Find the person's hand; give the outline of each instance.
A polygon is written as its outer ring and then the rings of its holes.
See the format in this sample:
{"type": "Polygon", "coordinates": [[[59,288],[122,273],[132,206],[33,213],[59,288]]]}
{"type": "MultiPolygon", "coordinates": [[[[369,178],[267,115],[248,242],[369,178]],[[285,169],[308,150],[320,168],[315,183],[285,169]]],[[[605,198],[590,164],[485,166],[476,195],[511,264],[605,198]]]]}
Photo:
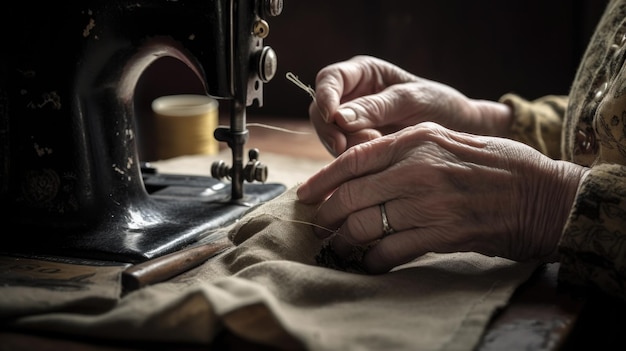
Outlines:
{"type": "Polygon", "coordinates": [[[486,135],[503,135],[508,129],[511,119],[510,109],[503,104],[490,101],[470,99],[451,87],[413,75],[385,61],[370,56],[358,56],[346,61],[330,65],[319,71],[316,78],[316,98],[309,108],[310,119],[320,139],[330,153],[336,156],[342,153],[350,147],[399,130],[424,121],[432,121],[451,129],[486,135]]]}
{"type": "MultiPolygon", "coordinates": [[[[431,122],[425,122],[352,147],[302,184],[297,191],[299,200],[306,203],[321,203],[314,223],[337,232],[331,242],[338,255],[349,255],[352,245],[364,246],[379,241],[364,254],[363,265],[373,273],[385,272],[429,252],[445,253],[470,251],[521,261],[535,259],[547,261],[557,261],[557,244],[580,182],[587,169],[569,162],[552,160],[527,145],[505,138],[473,135],[450,130],[431,122]],[[389,222],[395,233],[383,236],[380,204],[384,204],[389,222]]],[[[315,229],[321,239],[331,235],[331,231],[315,229]]]]}

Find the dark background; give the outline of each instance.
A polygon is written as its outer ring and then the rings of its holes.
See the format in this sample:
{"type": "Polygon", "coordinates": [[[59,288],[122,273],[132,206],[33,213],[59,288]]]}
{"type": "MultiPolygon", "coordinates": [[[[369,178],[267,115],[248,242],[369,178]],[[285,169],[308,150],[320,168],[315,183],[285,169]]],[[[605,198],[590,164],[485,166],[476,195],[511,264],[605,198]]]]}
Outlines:
{"type": "Polygon", "coordinates": [[[475,0],[319,0],[313,1],[285,0],[282,15],[268,19],[270,32],[264,42],[276,51],[278,58],[278,71],[274,79],[264,86],[264,107],[250,107],[249,114],[306,118],[310,97],[286,79],[285,74],[291,71],[307,84],[314,86],[315,75],[323,66],[361,54],[374,55],[392,62],[417,75],[451,85],[472,98],[497,99],[506,92],[515,92],[531,100],[546,94],[567,94],[578,64],[588,41],[608,0],[475,0]]]}

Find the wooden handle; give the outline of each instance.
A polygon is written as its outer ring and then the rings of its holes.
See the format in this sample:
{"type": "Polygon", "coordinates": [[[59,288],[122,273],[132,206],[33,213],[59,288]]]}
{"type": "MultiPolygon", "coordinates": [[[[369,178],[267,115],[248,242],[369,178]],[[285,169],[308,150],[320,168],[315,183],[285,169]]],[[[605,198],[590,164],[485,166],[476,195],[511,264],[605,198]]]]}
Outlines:
{"type": "Polygon", "coordinates": [[[235,245],[224,238],[223,240],[203,244],[178,251],[141,263],[131,266],[122,272],[122,287],[125,292],[136,290],[148,285],[164,281],[195,267],[229,248],[235,245]]]}

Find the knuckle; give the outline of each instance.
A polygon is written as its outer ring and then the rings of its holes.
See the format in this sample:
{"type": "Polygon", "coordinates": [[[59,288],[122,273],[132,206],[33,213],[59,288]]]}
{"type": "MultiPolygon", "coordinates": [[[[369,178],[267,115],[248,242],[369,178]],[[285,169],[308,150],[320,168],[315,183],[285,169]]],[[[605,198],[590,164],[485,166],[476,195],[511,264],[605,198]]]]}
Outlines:
{"type": "Polygon", "coordinates": [[[344,163],[345,168],[351,177],[357,176],[361,174],[361,166],[363,162],[363,157],[368,157],[369,149],[366,143],[364,143],[355,145],[347,150],[342,156],[344,159],[344,163]]]}
{"type": "Polygon", "coordinates": [[[418,141],[422,143],[431,143],[439,145],[445,144],[450,138],[447,129],[438,124],[434,122],[426,121],[427,122],[422,122],[414,126],[411,132],[413,139],[418,141]]]}

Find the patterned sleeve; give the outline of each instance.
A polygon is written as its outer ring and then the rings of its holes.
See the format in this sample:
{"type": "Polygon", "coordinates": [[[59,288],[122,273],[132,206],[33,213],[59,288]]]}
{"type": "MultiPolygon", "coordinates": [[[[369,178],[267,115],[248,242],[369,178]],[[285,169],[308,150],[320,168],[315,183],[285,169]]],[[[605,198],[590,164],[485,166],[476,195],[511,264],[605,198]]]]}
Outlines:
{"type": "Polygon", "coordinates": [[[510,138],[524,143],[531,146],[546,155],[554,159],[561,159],[561,134],[563,125],[563,121],[568,100],[567,96],[551,95],[547,96],[531,101],[526,100],[515,94],[505,94],[499,101],[506,104],[512,108],[514,115],[514,121],[510,130],[510,138]]]}
{"type": "Polygon", "coordinates": [[[583,181],[579,189],[574,206],[566,223],[559,247],[561,258],[561,265],[559,273],[559,282],[582,287],[587,286],[595,286],[612,295],[626,299],[626,229],[624,225],[626,216],[626,166],[615,164],[601,164],[591,168],[589,173],[583,181]]]}
{"type": "MultiPolygon", "coordinates": [[[[574,205],[567,220],[559,246],[560,259],[559,282],[565,285],[584,288],[595,287],[610,294],[626,300],[626,165],[615,163],[601,163],[592,167],[578,189],[574,205]]],[[[506,94],[499,100],[512,107],[515,118],[510,131],[510,138],[525,143],[554,159],[562,159],[561,146],[561,133],[568,100],[566,96],[548,96],[532,101],[528,101],[514,94],[506,94]]]]}

